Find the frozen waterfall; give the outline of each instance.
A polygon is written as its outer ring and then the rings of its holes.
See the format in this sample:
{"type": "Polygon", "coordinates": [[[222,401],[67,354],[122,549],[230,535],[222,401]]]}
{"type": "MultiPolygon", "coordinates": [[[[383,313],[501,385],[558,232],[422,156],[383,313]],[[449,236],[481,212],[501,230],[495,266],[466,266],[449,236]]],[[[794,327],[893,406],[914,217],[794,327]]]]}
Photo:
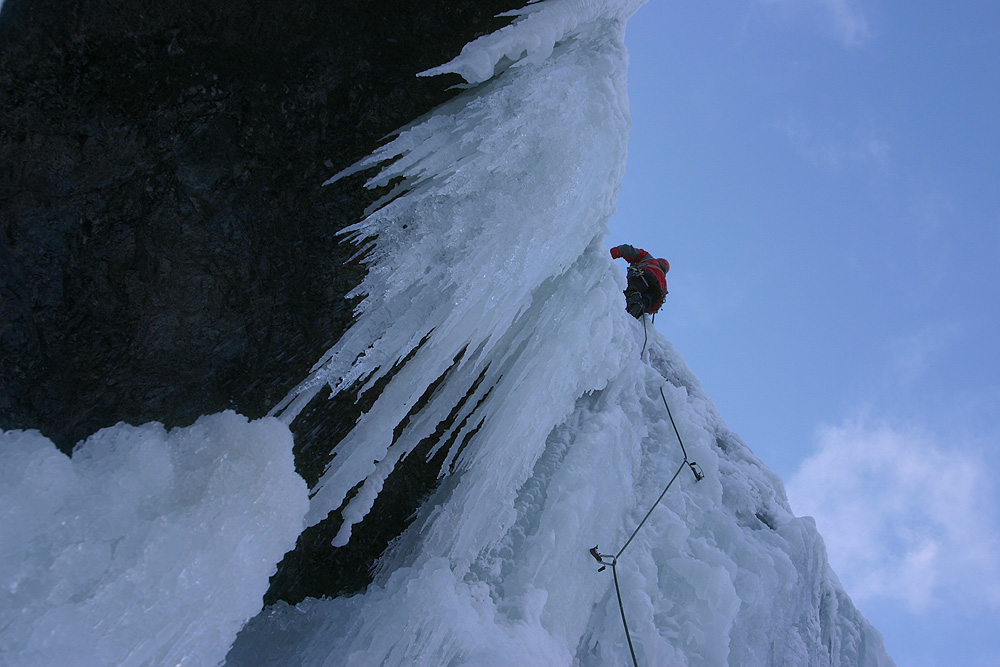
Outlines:
{"type": "Polygon", "coordinates": [[[276,606],[251,623],[230,655],[229,664],[247,665],[295,654],[303,664],[396,665],[622,664],[630,660],[611,577],[598,572],[588,547],[620,545],[658,495],[683,457],[659,393],[664,391],[690,455],[707,473],[703,482],[682,478],[647,523],[618,567],[640,664],[889,665],[878,634],[858,614],[831,572],[812,520],[793,517],[780,483],[727,428],[675,349],[658,334],[623,312],[624,278],[609,257],[604,240],[625,165],[628,130],[624,26],[637,4],[554,1],[530,5],[512,26],[469,45],[456,60],[430,73],[460,72],[471,85],[458,98],[402,130],[395,139],[348,172],[377,167],[367,185],[393,188],[366,218],[350,230],[370,268],[356,325],[316,366],[312,375],[278,408],[280,417],[290,421],[324,384],[341,391],[359,379],[389,379],[378,400],[336,450],[335,459],[313,492],[308,520],[315,523],[346,502],[338,544],[348,542],[352,525],[364,520],[396,464],[443,423],[449,428],[438,444],[450,448],[439,486],[382,560],[374,584],[360,596],[276,606]],[[393,432],[440,378],[444,378],[396,436],[393,432]]]}
{"type": "Polygon", "coordinates": [[[458,73],[469,83],[453,100],[401,130],[389,143],[342,175],[371,169],[369,187],[386,187],[386,196],[349,232],[368,267],[355,324],[267,419],[249,423],[233,413],[207,416],[188,430],[116,427],[97,434],[70,462],[38,433],[5,433],[0,488],[3,553],[0,661],[38,666],[70,651],[85,664],[298,665],[613,665],[631,662],[610,570],[600,573],[588,548],[615,549],[626,540],[683,460],[664,397],[688,452],[706,474],[701,483],[682,473],[617,565],[632,639],[640,665],[892,665],[879,635],[856,610],[827,564],[825,549],[811,519],[794,517],[780,482],[727,427],[676,349],[656,331],[624,313],[624,275],[607,254],[607,228],[625,168],[628,132],[624,26],[641,1],[545,0],[520,10],[513,25],[468,45],[456,59],[426,74],[458,73]],[[352,527],[365,520],[398,463],[443,426],[438,446],[448,452],[438,485],[381,560],[373,584],[361,595],[271,606],[249,622],[229,649],[243,620],[257,611],[270,572],[301,529],[340,508],[344,521],[335,544],[347,544],[352,527]],[[306,501],[304,484],[293,474],[289,425],[325,385],[342,392],[359,382],[387,382],[372,407],[337,447],[331,464],[306,501]],[[38,539],[67,519],[76,526],[57,542],[38,539]],[[66,481],[65,493],[56,498],[39,471],[66,481]],[[204,588],[210,605],[187,594],[204,588]]]}

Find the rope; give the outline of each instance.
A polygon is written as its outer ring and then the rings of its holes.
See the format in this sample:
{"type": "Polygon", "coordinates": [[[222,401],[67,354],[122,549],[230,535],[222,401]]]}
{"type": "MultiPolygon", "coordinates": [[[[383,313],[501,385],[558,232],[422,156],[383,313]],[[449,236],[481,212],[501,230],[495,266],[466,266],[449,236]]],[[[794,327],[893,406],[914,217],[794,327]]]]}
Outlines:
{"type": "Polygon", "coordinates": [[[696,477],[696,482],[703,478],[703,474],[698,470],[696,469],[697,463],[689,463],[687,453],[673,417],[668,404],[665,398],[662,387],[660,387],[661,399],[662,399],[679,443],[684,457],[684,463],[688,463],[696,477]]]}
{"type": "Polygon", "coordinates": [[[660,495],[647,513],[628,539],[624,545],[615,556],[615,559],[619,558],[632,541],[669,489],[672,484],[680,473],[687,461],[683,461],[660,495]]]}
{"type": "MultiPolygon", "coordinates": [[[[697,463],[689,460],[681,437],[661,386],[660,394],[683,454],[683,460],[661,493],[618,552],[613,555],[599,553],[597,544],[589,552],[601,565],[598,571],[603,571],[609,564],[611,567],[624,629],[634,667],[639,667],[628,627],[617,572],[617,565],[620,558],[666,494],[685,466],[689,467],[695,478],[695,484],[705,477],[697,463]]],[[[645,332],[645,317],[643,319],[645,332]]],[[[643,353],[646,348],[644,342],[643,353]]]]}
{"type": "Polygon", "coordinates": [[[648,334],[646,322],[646,318],[642,317],[643,326],[644,330],[644,343],[642,349],[640,353],[640,359],[641,359],[645,351],[647,345],[648,339],[648,334]]]}
{"type": "Polygon", "coordinates": [[[634,667],[638,667],[637,661],[627,624],[616,568],[615,563],[612,563],[612,571],[619,605],[623,622],[625,633],[634,667]]]}

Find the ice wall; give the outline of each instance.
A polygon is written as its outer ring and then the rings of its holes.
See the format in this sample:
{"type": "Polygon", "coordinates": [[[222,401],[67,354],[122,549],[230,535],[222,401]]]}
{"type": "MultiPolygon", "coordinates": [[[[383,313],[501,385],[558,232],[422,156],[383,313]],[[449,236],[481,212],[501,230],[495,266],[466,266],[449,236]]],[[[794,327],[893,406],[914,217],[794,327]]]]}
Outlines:
{"type": "Polygon", "coordinates": [[[779,481],[727,428],[677,352],[659,334],[623,313],[623,277],[606,252],[605,237],[623,172],[628,131],[624,25],[639,3],[548,0],[528,6],[512,26],[469,45],[456,60],[428,73],[460,72],[471,85],[455,99],[412,125],[347,173],[376,167],[368,185],[387,188],[386,197],[350,232],[369,267],[355,326],[317,364],[313,373],[274,412],[289,423],[325,383],[340,392],[359,379],[388,381],[376,403],[342,442],[310,501],[310,524],[341,507],[344,524],[334,544],[346,544],[403,457],[443,424],[448,455],[438,489],[423,503],[413,523],[383,557],[373,585],[362,595],[275,606],[251,621],[227,658],[231,666],[293,662],[305,665],[602,665],[630,663],[610,572],[600,573],[587,550],[596,543],[611,552],[623,543],[681,462],[681,453],[663,401],[668,401],[689,454],[708,475],[700,484],[683,475],[628,549],[618,568],[640,665],[890,665],[879,636],[857,612],[830,570],[813,521],[793,516],[779,481]]]}
{"type": "Polygon", "coordinates": [[[294,546],[307,506],[305,483],[295,472],[291,452],[291,433],[275,418],[252,422],[232,412],[203,417],[190,427],[167,430],[157,423],[136,427],[120,425],[97,432],[67,457],[37,431],[0,432],[0,664],[13,666],[214,665],[222,660],[241,626],[261,609],[269,578],[284,553],[294,546]]]}

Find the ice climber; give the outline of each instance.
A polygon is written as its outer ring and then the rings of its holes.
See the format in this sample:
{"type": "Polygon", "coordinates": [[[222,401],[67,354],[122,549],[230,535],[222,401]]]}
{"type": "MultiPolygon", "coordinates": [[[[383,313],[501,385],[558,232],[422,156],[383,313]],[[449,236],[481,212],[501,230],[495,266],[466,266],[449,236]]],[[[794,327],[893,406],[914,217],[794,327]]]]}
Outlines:
{"type": "Polygon", "coordinates": [[[655,258],[643,249],[638,249],[628,244],[623,244],[610,249],[611,256],[616,259],[623,258],[630,264],[627,273],[628,284],[625,292],[627,312],[637,319],[644,313],[654,314],[659,310],[668,292],[665,277],[670,267],[666,259],[655,258]]]}

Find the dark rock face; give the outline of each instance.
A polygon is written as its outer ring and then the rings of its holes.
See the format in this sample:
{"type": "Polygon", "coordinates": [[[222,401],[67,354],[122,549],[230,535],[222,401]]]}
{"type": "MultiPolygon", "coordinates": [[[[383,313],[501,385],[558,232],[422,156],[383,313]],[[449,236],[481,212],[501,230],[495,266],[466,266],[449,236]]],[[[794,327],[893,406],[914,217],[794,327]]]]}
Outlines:
{"type": "MultiPolygon", "coordinates": [[[[359,176],[323,189],[321,182],[371,151],[386,134],[446,100],[458,78],[416,78],[415,73],[450,60],[467,41],[505,25],[495,14],[523,4],[523,0],[298,0],[294,2],[209,0],[6,0],[0,13],[0,428],[38,428],[65,451],[95,430],[120,422],[186,425],[202,414],[232,408],[254,419],[263,415],[294,386],[351,322],[352,306],[343,296],[363,277],[363,267],[347,261],[354,249],[339,242],[338,230],[356,221],[374,195],[362,191],[359,176]]],[[[434,481],[428,471],[413,470],[414,489],[403,489],[382,514],[402,516],[374,526],[365,546],[337,551],[357,575],[329,566],[326,528],[311,532],[317,551],[301,547],[280,570],[271,600],[354,590],[365,584],[367,569],[434,481]],[[323,582],[309,574],[327,568],[323,582]]],[[[297,462],[311,484],[324,466],[330,448],[353,424],[358,410],[350,396],[315,405],[295,423],[297,462]]]]}

